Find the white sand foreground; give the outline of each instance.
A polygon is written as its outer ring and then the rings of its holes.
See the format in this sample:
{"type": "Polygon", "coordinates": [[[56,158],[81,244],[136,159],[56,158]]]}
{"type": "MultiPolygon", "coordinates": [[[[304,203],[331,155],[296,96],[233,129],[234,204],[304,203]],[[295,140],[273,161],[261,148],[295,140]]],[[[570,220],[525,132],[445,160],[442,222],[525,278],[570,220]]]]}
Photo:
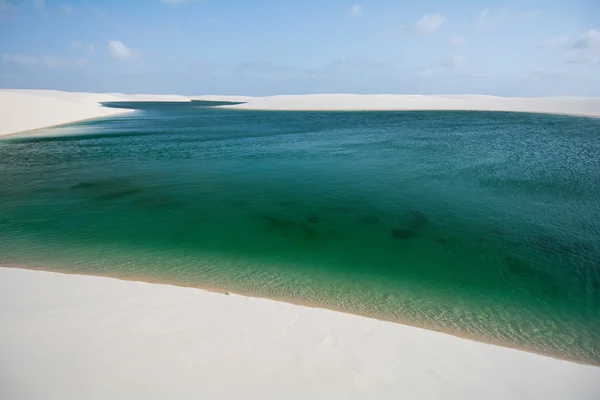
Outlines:
{"type": "Polygon", "coordinates": [[[101,277],[70,275],[0,267],[0,399],[20,399],[359,399],[598,399],[600,392],[600,368],[576,364],[519,351],[475,342],[421,329],[320,309],[309,308],[262,299],[212,293],[196,289],[125,281],[101,277]]]}

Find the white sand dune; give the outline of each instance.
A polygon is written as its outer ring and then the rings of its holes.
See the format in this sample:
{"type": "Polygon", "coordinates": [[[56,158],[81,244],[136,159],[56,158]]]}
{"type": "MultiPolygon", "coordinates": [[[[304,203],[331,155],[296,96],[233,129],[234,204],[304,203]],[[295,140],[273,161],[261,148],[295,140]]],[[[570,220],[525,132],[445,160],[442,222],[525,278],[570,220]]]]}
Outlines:
{"type": "Polygon", "coordinates": [[[219,95],[205,95],[201,96],[189,96],[190,100],[216,101],[227,102],[249,102],[255,99],[259,99],[261,98],[246,96],[241,96],[219,95]]]}
{"type": "Polygon", "coordinates": [[[262,299],[212,293],[196,289],[123,281],[108,278],[0,268],[0,399],[15,399],[359,399],[597,399],[600,392],[600,368],[572,363],[523,352],[470,341],[443,334],[326,310],[309,308],[262,299]]]}
{"type": "Polygon", "coordinates": [[[4,135],[22,132],[89,119],[105,117],[130,112],[131,110],[102,107],[99,103],[113,101],[186,101],[195,100],[245,102],[244,104],[225,106],[229,108],[255,110],[474,110],[509,111],[565,114],[600,117],[600,98],[564,97],[540,98],[508,98],[491,96],[471,95],[426,96],[420,95],[369,95],[335,94],[301,95],[260,97],[211,95],[195,96],[165,95],[127,95],[116,93],[103,94],[44,90],[15,90],[1,89],[0,94],[0,135],[4,135]]]}
{"type": "Polygon", "coordinates": [[[66,92],[47,90],[0,90],[0,135],[22,132],[89,119],[105,117],[131,112],[132,110],[101,107],[100,102],[121,101],[190,101],[186,97],[174,95],[139,95],[105,94],[66,92]]]}
{"type": "MultiPolygon", "coordinates": [[[[416,110],[468,110],[528,112],[579,115],[586,116],[600,116],[600,98],[570,97],[524,98],[510,98],[493,96],[475,95],[366,95],[341,94],[320,94],[314,95],[275,96],[249,99],[246,104],[224,106],[229,108],[259,110],[416,110]]],[[[201,100],[201,95],[196,98],[201,100]]]]}

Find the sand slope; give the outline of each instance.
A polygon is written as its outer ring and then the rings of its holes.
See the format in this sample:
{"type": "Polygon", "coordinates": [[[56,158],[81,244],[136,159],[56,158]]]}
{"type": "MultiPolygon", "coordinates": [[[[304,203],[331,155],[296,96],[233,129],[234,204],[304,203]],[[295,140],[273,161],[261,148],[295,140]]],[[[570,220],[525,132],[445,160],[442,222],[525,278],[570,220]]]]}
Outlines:
{"type": "Polygon", "coordinates": [[[308,308],[267,300],[205,292],[201,290],[123,281],[106,278],[0,268],[0,399],[170,399],[193,398],[220,399],[542,399],[597,399],[600,392],[600,368],[580,365],[419,329],[325,310],[308,308]]]}
{"type": "Polygon", "coordinates": [[[0,135],[16,133],[93,118],[105,117],[129,112],[132,110],[104,108],[99,102],[122,101],[183,101],[198,100],[242,102],[246,103],[226,107],[238,109],[267,110],[472,110],[513,111],[568,114],[590,116],[600,116],[600,98],[561,97],[545,98],[508,98],[491,96],[471,95],[426,96],[418,95],[369,95],[335,94],[301,95],[260,97],[207,95],[199,96],[159,95],[127,95],[116,93],[101,94],[44,90],[5,90],[0,90],[0,135]]]}
{"type": "Polygon", "coordinates": [[[190,100],[214,101],[235,102],[249,102],[255,99],[259,99],[261,98],[246,96],[239,96],[217,95],[204,95],[200,96],[189,96],[190,100]]]}
{"type": "Polygon", "coordinates": [[[22,132],[62,124],[89,119],[116,115],[131,112],[131,110],[102,107],[99,103],[113,101],[189,101],[187,97],[172,95],[163,96],[151,95],[133,95],[66,92],[47,90],[0,90],[0,135],[22,132]]]}
{"type": "Polygon", "coordinates": [[[475,95],[366,95],[341,94],[321,94],[317,95],[277,96],[250,99],[244,104],[225,107],[229,108],[261,110],[424,110],[475,110],[532,112],[596,116],[600,116],[600,98],[568,97],[526,98],[509,98],[493,96],[475,95]]]}

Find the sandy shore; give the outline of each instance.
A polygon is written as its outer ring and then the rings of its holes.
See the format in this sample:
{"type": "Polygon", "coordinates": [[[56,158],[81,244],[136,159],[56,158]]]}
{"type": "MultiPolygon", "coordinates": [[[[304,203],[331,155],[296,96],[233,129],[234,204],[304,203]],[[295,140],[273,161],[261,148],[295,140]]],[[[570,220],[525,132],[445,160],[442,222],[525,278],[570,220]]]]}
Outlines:
{"type": "Polygon", "coordinates": [[[475,342],[421,329],[326,310],[296,306],[269,300],[213,293],[195,289],[94,277],[7,268],[0,268],[0,352],[3,356],[0,365],[0,397],[10,399],[89,398],[275,398],[336,398],[513,399],[595,399],[600,390],[600,368],[576,364],[519,351],[475,342]]]}
{"type": "Polygon", "coordinates": [[[16,90],[0,89],[0,135],[4,135],[22,132],[89,119],[111,116],[129,112],[133,110],[105,108],[99,102],[122,101],[184,101],[197,100],[243,102],[243,104],[224,106],[230,108],[252,110],[338,110],[461,110],[506,111],[563,114],[600,117],[600,98],[570,97],[524,98],[510,98],[476,95],[369,95],[335,94],[302,95],[261,97],[208,95],[198,96],[163,95],[127,95],[115,93],[100,94],[43,90],[16,90]]]}
{"type": "Polygon", "coordinates": [[[105,94],[66,92],[47,90],[11,90],[1,89],[0,94],[0,136],[10,134],[22,132],[79,121],[118,115],[134,111],[132,110],[103,107],[99,102],[122,101],[189,101],[187,97],[172,95],[159,96],[155,95],[139,95],[105,94]]]}
{"type": "MultiPolygon", "coordinates": [[[[563,114],[600,117],[600,98],[570,97],[512,98],[478,95],[384,95],[320,94],[318,95],[276,96],[249,99],[245,104],[225,106],[229,108],[259,110],[310,110],[314,111],[325,110],[339,111],[348,110],[466,110],[491,111],[527,112],[540,113],[563,114]]],[[[245,101],[233,96],[227,101],[245,101]]],[[[227,102],[226,96],[220,99],[227,102]]]]}
{"type": "Polygon", "coordinates": [[[351,312],[342,308],[330,308],[317,304],[284,297],[264,296],[252,292],[234,291],[215,286],[200,283],[191,285],[175,278],[171,279],[157,278],[146,276],[123,274],[116,271],[108,271],[101,273],[97,273],[73,270],[68,268],[49,268],[27,265],[12,265],[0,264],[0,268],[10,268],[82,276],[88,276],[115,279],[133,282],[173,286],[187,289],[191,288],[218,294],[228,294],[251,298],[258,298],[303,307],[318,309],[326,309],[330,311],[353,315],[354,316],[378,320],[426,330],[453,336],[462,339],[530,353],[563,361],[579,363],[579,364],[600,367],[600,363],[589,360],[565,357],[564,354],[550,354],[546,352],[535,352],[530,348],[519,346],[514,343],[505,343],[482,340],[482,336],[468,334],[461,331],[442,330],[419,324],[413,320],[391,319],[380,318],[369,314],[351,312]]]}

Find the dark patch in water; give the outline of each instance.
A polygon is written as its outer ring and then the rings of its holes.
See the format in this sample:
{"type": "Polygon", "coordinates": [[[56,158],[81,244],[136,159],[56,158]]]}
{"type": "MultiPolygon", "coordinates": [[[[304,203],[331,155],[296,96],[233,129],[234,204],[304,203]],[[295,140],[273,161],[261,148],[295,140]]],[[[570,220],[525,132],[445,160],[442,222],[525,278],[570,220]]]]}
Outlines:
{"type": "Polygon", "coordinates": [[[347,214],[348,213],[352,213],[354,210],[354,208],[350,206],[336,205],[334,206],[325,206],[320,208],[324,210],[324,211],[335,212],[343,213],[347,214]]]}
{"type": "Polygon", "coordinates": [[[320,222],[320,217],[317,215],[313,213],[310,214],[305,217],[307,218],[305,218],[308,223],[315,224],[320,222]]]}
{"type": "Polygon", "coordinates": [[[93,189],[104,186],[99,183],[100,182],[95,181],[92,181],[88,182],[81,182],[76,184],[69,187],[69,189],[77,190],[86,189],[93,189]]]}
{"type": "Polygon", "coordinates": [[[550,236],[543,235],[536,238],[533,243],[537,250],[547,254],[566,258],[575,257],[587,254],[593,251],[592,247],[584,243],[579,242],[577,243],[565,243],[565,242],[550,236]]]}
{"type": "Polygon", "coordinates": [[[543,235],[538,237],[534,240],[534,244],[537,249],[543,252],[551,254],[558,254],[561,250],[565,250],[565,246],[560,242],[554,238],[546,235],[543,235]]]}
{"type": "Polygon", "coordinates": [[[408,229],[400,228],[395,228],[391,230],[391,234],[394,239],[410,239],[416,236],[416,232],[412,230],[408,229]]]}
{"type": "Polygon", "coordinates": [[[420,230],[426,228],[429,222],[429,220],[427,216],[423,212],[417,211],[410,211],[410,216],[408,221],[408,225],[410,229],[415,230],[420,230]]]}
{"type": "Polygon", "coordinates": [[[298,203],[294,201],[280,201],[282,202],[278,202],[278,204],[280,207],[287,208],[296,206],[298,203]]]}
{"type": "Polygon", "coordinates": [[[488,239],[482,236],[475,236],[475,241],[479,243],[485,243],[487,240],[488,239]]]}
{"type": "MultiPolygon", "coordinates": [[[[36,191],[34,192],[38,193],[52,193],[57,191],[57,189],[53,188],[42,188],[34,190],[36,191]]],[[[1,192],[0,195],[2,194],[1,192]]]]}
{"type": "Polygon", "coordinates": [[[68,188],[85,193],[89,193],[95,200],[110,201],[122,199],[142,192],[143,190],[126,179],[119,178],[115,179],[111,179],[93,180],[80,182],[68,188]]]}
{"type": "Polygon", "coordinates": [[[590,287],[593,293],[595,293],[599,298],[600,300],[600,275],[595,275],[597,276],[590,276],[589,281],[590,287]]]}
{"type": "Polygon", "coordinates": [[[497,227],[493,227],[489,229],[489,234],[491,235],[498,236],[502,236],[506,235],[506,232],[505,232],[501,229],[497,227]]]}
{"type": "Polygon", "coordinates": [[[366,226],[370,226],[378,224],[380,221],[379,217],[375,215],[362,215],[357,217],[357,222],[362,225],[366,226]]]}
{"type": "Polygon", "coordinates": [[[175,207],[176,201],[173,197],[167,196],[159,196],[157,197],[149,197],[140,199],[138,203],[141,207],[145,207],[154,211],[164,209],[175,207]]]}
{"type": "Polygon", "coordinates": [[[69,187],[69,189],[78,190],[112,190],[116,188],[123,188],[127,187],[130,188],[134,186],[131,182],[126,179],[121,179],[109,179],[93,180],[80,182],[76,184],[69,187]]]}
{"type": "Polygon", "coordinates": [[[283,219],[268,215],[262,215],[257,218],[259,218],[265,221],[271,229],[279,230],[283,230],[292,227],[296,224],[294,221],[290,220],[283,219]]]}
{"type": "Polygon", "coordinates": [[[435,243],[441,247],[445,248],[449,248],[453,246],[455,242],[455,241],[446,237],[435,237],[434,240],[435,243]]]}
{"type": "Polygon", "coordinates": [[[527,281],[531,284],[535,284],[546,296],[553,298],[559,298],[565,295],[565,294],[561,288],[560,280],[552,274],[534,267],[530,267],[520,259],[511,255],[509,255],[504,258],[505,269],[503,273],[507,276],[516,278],[527,281]]]}
{"type": "Polygon", "coordinates": [[[101,200],[109,201],[113,200],[117,200],[134,195],[138,193],[142,192],[142,189],[136,188],[132,189],[127,189],[119,191],[110,192],[106,193],[96,196],[96,199],[101,200]]]}
{"type": "Polygon", "coordinates": [[[540,276],[536,270],[529,267],[520,259],[514,256],[509,255],[504,257],[504,264],[505,268],[504,272],[509,275],[521,278],[528,279],[535,279],[540,276]]]}
{"type": "Polygon", "coordinates": [[[562,301],[569,293],[565,291],[560,279],[549,273],[534,267],[530,267],[521,260],[513,256],[508,256],[504,258],[506,270],[505,271],[506,275],[526,281],[530,287],[539,292],[543,293],[546,298],[562,301]]]}
{"type": "Polygon", "coordinates": [[[305,224],[300,224],[299,226],[303,234],[305,242],[306,241],[312,241],[318,238],[319,234],[317,230],[305,224]]]}
{"type": "Polygon", "coordinates": [[[391,233],[392,237],[396,239],[410,239],[417,236],[419,230],[425,229],[428,224],[428,217],[423,213],[419,211],[411,211],[409,214],[409,220],[408,218],[407,228],[392,228],[391,233]]]}

